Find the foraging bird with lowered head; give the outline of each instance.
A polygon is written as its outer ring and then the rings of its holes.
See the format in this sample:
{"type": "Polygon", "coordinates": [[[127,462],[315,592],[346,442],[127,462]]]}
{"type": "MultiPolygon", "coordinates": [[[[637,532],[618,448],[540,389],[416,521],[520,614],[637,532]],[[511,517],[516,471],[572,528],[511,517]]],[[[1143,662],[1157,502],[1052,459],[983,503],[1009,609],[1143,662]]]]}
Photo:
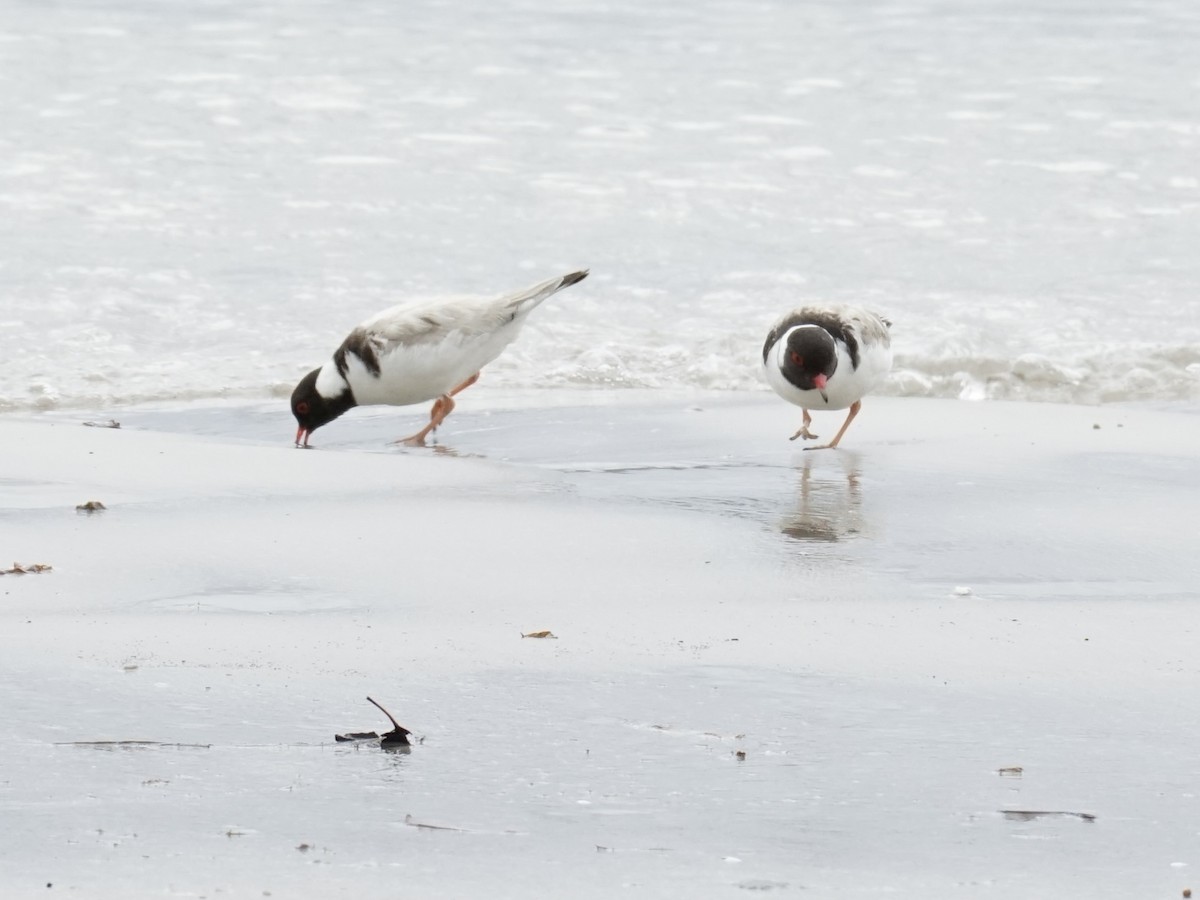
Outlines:
{"type": "Polygon", "coordinates": [[[405,302],[371,317],[350,332],[328,362],[303,377],[291,396],[291,409],[297,421],[296,447],[307,447],[311,433],[358,405],[408,405],[434,399],[429,421],[420,431],[397,442],[419,447],[455,408],[454,396],[476,382],[483,367],[495,359],[516,338],[530,312],[555,293],[586,278],[587,269],[548,280],[516,292],[493,298],[461,297],[405,302]]]}

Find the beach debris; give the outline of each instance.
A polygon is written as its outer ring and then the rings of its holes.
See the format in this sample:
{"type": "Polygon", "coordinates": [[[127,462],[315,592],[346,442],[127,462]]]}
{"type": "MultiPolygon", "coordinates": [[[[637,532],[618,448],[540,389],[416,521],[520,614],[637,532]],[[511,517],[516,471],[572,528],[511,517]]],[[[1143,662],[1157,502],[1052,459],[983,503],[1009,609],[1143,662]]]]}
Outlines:
{"type": "Polygon", "coordinates": [[[1023,773],[1023,767],[1019,766],[1009,766],[1007,767],[1002,767],[997,770],[999,775],[1002,777],[1021,777],[1023,773]]]}
{"type": "Polygon", "coordinates": [[[110,419],[106,421],[86,421],[81,424],[87,427],[91,427],[115,429],[121,428],[121,424],[116,419],[110,419]]]}
{"type": "Polygon", "coordinates": [[[335,742],[350,742],[370,740],[378,740],[380,736],[379,732],[372,731],[368,732],[351,732],[335,734],[335,742]]]}
{"type": "Polygon", "coordinates": [[[953,594],[957,596],[970,596],[973,592],[969,586],[956,586],[953,591],[953,594]]]}
{"type": "Polygon", "coordinates": [[[300,843],[296,848],[299,852],[304,853],[308,852],[309,850],[313,849],[312,845],[305,843],[300,843]]]}
{"type": "Polygon", "coordinates": [[[335,734],[334,739],[336,742],[344,744],[357,740],[379,740],[379,731],[349,731],[343,734],[335,734]]]}
{"type": "Polygon", "coordinates": [[[102,502],[94,500],[90,500],[84,503],[79,504],[75,507],[78,512],[88,513],[88,514],[108,509],[102,502]]]}
{"type": "Polygon", "coordinates": [[[1083,821],[1091,822],[1096,820],[1096,815],[1089,813],[1066,811],[1015,810],[999,810],[1006,818],[1017,821],[1032,821],[1036,819],[1050,817],[1070,817],[1077,818],[1083,821]]]}
{"type": "Polygon", "coordinates": [[[381,746],[388,747],[411,746],[407,736],[412,733],[398,723],[388,710],[368,695],[366,699],[384,713],[394,726],[392,730],[381,734],[377,732],[355,732],[343,734],[335,734],[335,742],[346,742],[378,739],[381,746]]]}
{"type": "Polygon", "coordinates": [[[1190,888],[1186,888],[1182,890],[1182,895],[1185,900],[1192,897],[1192,892],[1190,888]]]}
{"type": "Polygon", "coordinates": [[[538,631],[527,633],[522,633],[521,638],[549,639],[559,639],[551,631],[547,630],[538,631]]]}
{"type": "Polygon", "coordinates": [[[12,568],[5,570],[0,570],[0,575],[11,575],[40,574],[52,571],[52,565],[38,563],[23,565],[17,562],[13,562],[12,568]]]}
{"type": "Polygon", "coordinates": [[[376,740],[380,738],[380,734],[374,731],[368,732],[350,732],[339,734],[335,734],[335,741],[340,742],[349,742],[367,740],[376,740]]]}
{"type": "Polygon", "coordinates": [[[646,852],[658,853],[659,852],[674,852],[672,847],[620,848],[596,844],[595,846],[598,853],[637,852],[637,853],[646,852]]]}
{"type": "Polygon", "coordinates": [[[411,814],[407,814],[405,818],[404,824],[422,830],[460,832],[464,833],[468,830],[449,826],[435,825],[415,821],[411,814]]]}
{"type": "Polygon", "coordinates": [[[733,752],[735,757],[739,762],[746,760],[746,751],[742,750],[737,750],[733,752]]]}
{"type": "Polygon", "coordinates": [[[779,890],[786,889],[790,883],[758,879],[749,879],[737,883],[736,887],[743,890],[764,892],[774,890],[779,890]]]}

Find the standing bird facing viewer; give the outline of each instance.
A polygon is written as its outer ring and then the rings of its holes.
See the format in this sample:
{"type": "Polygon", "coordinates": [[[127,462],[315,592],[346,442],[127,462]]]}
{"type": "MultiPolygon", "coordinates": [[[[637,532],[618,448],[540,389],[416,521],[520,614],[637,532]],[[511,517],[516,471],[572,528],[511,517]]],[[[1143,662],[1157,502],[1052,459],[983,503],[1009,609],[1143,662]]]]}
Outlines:
{"type": "Polygon", "coordinates": [[[810,409],[849,410],[847,418],[833,439],[827,444],[803,448],[807,450],[835,448],[861,408],[861,398],[879,384],[889,372],[892,364],[889,330],[891,323],[875,313],[852,307],[804,307],[784,315],[770,331],[763,349],[763,365],[768,384],[784,399],[803,408],[803,425],[789,440],[818,438],[808,430],[811,423],[810,409]]]}
{"type": "Polygon", "coordinates": [[[460,297],[414,301],[394,306],[368,319],[350,332],[328,362],[304,376],[292,394],[291,409],[298,423],[295,445],[307,447],[310,434],[355,406],[380,404],[400,406],[433,400],[429,423],[416,433],[395,443],[423,446],[426,436],[440,425],[455,407],[454,395],[475,383],[482,367],[496,358],[517,336],[528,314],[551,295],[586,278],[587,269],[548,280],[521,291],[494,298],[460,297]]]}

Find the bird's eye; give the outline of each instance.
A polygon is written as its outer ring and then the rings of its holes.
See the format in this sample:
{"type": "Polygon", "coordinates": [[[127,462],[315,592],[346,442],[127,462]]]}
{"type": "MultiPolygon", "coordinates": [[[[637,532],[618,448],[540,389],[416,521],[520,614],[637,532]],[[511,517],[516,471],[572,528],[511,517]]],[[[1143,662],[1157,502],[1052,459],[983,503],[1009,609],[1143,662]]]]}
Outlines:
{"type": "Polygon", "coordinates": [[[296,406],[296,412],[300,415],[307,415],[309,412],[309,405],[307,401],[300,401],[296,406]]]}
{"type": "Polygon", "coordinates": [[[802,367],[804,364],[803,357],[796,352],[792,351],[790,355],[791,361],[794,365],[802,367]]]}

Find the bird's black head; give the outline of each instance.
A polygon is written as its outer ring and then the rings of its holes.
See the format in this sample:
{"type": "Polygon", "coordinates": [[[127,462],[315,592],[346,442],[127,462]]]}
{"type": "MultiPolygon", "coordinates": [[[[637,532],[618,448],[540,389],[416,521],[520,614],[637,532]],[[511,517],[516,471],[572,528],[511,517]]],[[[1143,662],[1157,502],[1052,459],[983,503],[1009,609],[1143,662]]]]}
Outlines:
{"type": "Polygon", "coordinates": [[[793,384],[802,390],[818,390],[825,396],[825,386],[828,379],[835,373],[838,363],[835,344],[831,335],[823,328],[812,324],[793,329],[788,336],[786,348],[781,367],[784,376],[793,384]]]}
{"type": "Polygon", "coordinates": [[[291,399],[291,409],[298,423],[295,442],[297,446],[307,447],[309,437],[313,431],[338,417],[356,404],[348,387],[340,394],[332,398],[323,397],[317,389],[316,384],[320,369],[315,369],[302,378],[294,390],[291,399]]]}

